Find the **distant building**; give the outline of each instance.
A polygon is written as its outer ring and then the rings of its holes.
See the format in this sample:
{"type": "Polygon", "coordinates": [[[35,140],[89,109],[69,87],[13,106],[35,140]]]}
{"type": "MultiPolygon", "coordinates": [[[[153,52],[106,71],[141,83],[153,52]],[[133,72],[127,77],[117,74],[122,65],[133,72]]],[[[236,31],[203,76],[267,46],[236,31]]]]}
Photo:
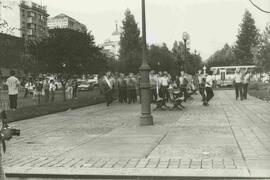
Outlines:
{"type": "Polygon", "coordinates": [[[29,0],[22,0],[18,1],[14,0],[3,0],[1,1],[0,10],[0,19],[5,20],[8,24],[8,25],[12,30],[12,32],[7,33],[15,36],[24,38],[26,40],[36,40],[47,35],[47,17],[49,16],[47,13],[46,6],[43,6],[33,2],[29,0]]]}
{"type": "Polygon", "coordinates": [[[52,18],[49,18],[48,21],[48,27],[49,29],[62,28],[67,28],[75,30],[82,32],[86,32],[87,30],[86,26],[85,25],[70,17],[64,14],[60,14],[52,18]]]}
{"type": "Polygon", "coordinates": [[[120,42],[120,32],[119,32],[117,23],[116,22],[116,27],[114,32],[111,35],[111,37],[105,40],[102,46],[103,46],[105,53],[109,54],[108,55],[113,57],[118,60],[119,58],[120,42]]]}

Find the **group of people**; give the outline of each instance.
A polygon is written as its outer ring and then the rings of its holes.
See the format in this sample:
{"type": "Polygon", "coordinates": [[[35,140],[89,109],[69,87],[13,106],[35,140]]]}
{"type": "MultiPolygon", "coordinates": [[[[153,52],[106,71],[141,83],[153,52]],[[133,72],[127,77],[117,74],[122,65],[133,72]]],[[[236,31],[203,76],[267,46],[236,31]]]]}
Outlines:
{"type": "MultiPolygon", "coordinates": [[[[44,101],[45,103],[54,102],[55,100],[55,93],[57,89],[57,87],[56,83],[54,79],[44,78],[38,78],[35,80],[30,80],[25,83],[24,88],[25,89],[24,98],[27,98],[28,94],[32,96],[33,102],[35,104],[40,104],[41,102],[41,97],[44,96],[44,101]]],[[[10,73],[10,77],[7,79],[6,84],[8,88],[9,102],[9,106],[11,111],[13,111],[17,109],[17,102],[19,91],[21,84],[19,80],[15,75],[15,71],[11,71],[10,73]]],[[[78,84],[77,79],[70,79],[66,84],[66,98],[69,99],[77,98],[77,94],[78,84]]]]}
{"type": "MultiPolygon", "coordinates": [[[[150,80],[152,102],[157,102],[161,98],[166,100],[167,103],[173,101],[173,95],[175,91],[179,91],[182,98],[184,102],[194,94],[197,94],[197,91],[199,91],[202,97],[202,105],[208,106],[210,101],[214,95],[212,87],[213,85],[213,80],[211,72],[207,74],[203,74],[201,70],[194,76],[188,75],[182,70],[179,75],[172,77],[167,71],[155,73],[155,71],[151,71],[149,77],[149,82],[150,80]]],[[[107,107],[113,102],[114,98],[115,92],[118,92],[118,99],[120,103],[132,103],[137,102],[138,96],[140,97],[140,75],[136,75],[132,73],[125,75],[121,73],[112,74],[111,72],[107,72],[99,75],[99,86],[101,93],[105,96],[107,107]]]]}
{"type": "Polygon", "coordinates": [[[248,71],[244,71],[238,68],[235,73],[234,82],[235,91],[236,99],[237,101],[240,98],[241,101],[245,99],[247,99],[248,86],[250,82],[251,75],[248,71]]]}
{"type": "Polygon", "coordinates": [[[124,73],[120,73],[112,74],[111,72],[107,72],[99,75],[99,87],[102,94],[104,94],[106,101],[108,107],[113,101],[115,92],[118,92],[118,99],[120,103],[128,103],[128,104],[137,102],[139,91],[139,82],[140,78],[139,75],[135,75],[134,73],[130,73],[127,75],[122,74],[124,73]]]}
{"type": "Polygon", "coordinates": [[[57,88],[54,80],[52,80],[39,78],[35,80],[34,81],[30,80],[25,83],[25,91],[24,98],[27,98],[28,94],[31,94],[33,99],[34,104],[40,104],[42,95],[46,96],[45,97],[45,103],[52,102],[54,102],[55,92],[57,88]]]}

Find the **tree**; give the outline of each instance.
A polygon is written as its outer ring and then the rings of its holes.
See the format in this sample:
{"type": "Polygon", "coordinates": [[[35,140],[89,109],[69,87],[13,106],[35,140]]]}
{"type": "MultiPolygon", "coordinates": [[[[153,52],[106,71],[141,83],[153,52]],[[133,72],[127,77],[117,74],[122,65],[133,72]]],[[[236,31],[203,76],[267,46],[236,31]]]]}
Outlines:
{"type": "Polygon", "coordinates": [[[172,73],[172,72],[174,65],[174,58],[172,52],[170,51],[165,43],[164,42],[162,46],[152,45],[149,47],[148,56],[149,64],[151,68],[157,71],[166,71],[172,73]]]}
{"type": "MultiPolygon", "coordinates": [[[[95,45],[94,38],[90,33],[84,33],[76,31],[69,29],[54,29],[49,31],[49,36],[39,41],[30,43],[30,51],[34,56],[37,63],[38,69],[40,73],[49,73],[57,75],[63,87],[65,87],[68,80],[75,75],[80,75],[86,73],[96,73],[106,68],[106,60],[105,55],[101,53],[101,49],[95,45]]],[[[65,99],[65,88],[63,88],[64,101],[65,99]]]]}
{"type": "Polygon", "coordinates": [[[128,8],[125,12],[125,17],[123,21],[122,22],[123,25],[121,34],[120,39],[120,57],[119,57],[121,64],[121,71],[124,72],[134,72],[134,73],[138,72],[140,66],[142,61],[142,48],[141,44],[140,31],[133,15],[129,9],[128,8]]]}
{"type": "Polygon", "coordinates": [[[258,30],[255,25],[255,21],[252,16],[250,12],[246,10],[241,24],[240,25],[239,32],[237,36],[237,39],[234,51],[236,57],[237,63],[235,64],[240,65],[247,65],[254,64],[253,59],[254,56],[252,52],[252,48],[256,47],[258,44],[258,39],[259,35],[258,30]]]}
{"type": "Polygon", "coordinates": [[[227,44],[225,44],[223,48],[221,50],[217,50],[214,54],[207,59],[207,65],[208,67],[217,66],[229,66],[236,65],[237,63],[234,52],[233,48],[227,44]]]}
{"type": "Polygon", "coordinates": [[[258,47],[259,48],[254,49],[254,51],[253,51],[256,56],[255,57],[256,61],[255,61],[257,66],[262,67],[263,70],[266,71],[270,71],[270,27],[266,27],[265,30],[262,35],[260,39],[260,43],[258,47]]]}
{"type": "MultiPolygon", "coordinates": [[[[185,68],[185,47],[184,43],[180,41],[180,42],[175,41],[172,49],[172,53],[174,58],[174,64],[173,68],[174,74],[179,74],[180,70],[185,68]]],[[[201,68],[202,64],[202,59],[200,55],[196,50],[192,53],[190,52],[190,48],[187,47],[186,51],[187,74],[194,74],[198,71],[197,70],[201,68]]]]}

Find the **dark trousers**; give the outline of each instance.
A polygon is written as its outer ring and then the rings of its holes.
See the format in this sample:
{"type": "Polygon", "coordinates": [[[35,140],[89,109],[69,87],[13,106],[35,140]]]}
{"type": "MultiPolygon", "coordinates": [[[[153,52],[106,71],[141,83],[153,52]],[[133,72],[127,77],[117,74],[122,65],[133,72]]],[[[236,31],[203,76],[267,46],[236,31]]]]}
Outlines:
{"type": "Polygon", "coordinates": [[[25,88],[25,92],[24,97],[25,99],[29,93],[29,92],[28,88],[25,88]]]}
{"type": "Polygon", "coordinates": [[[170,87],[166,86],[161,86],[160,91],[160,96],[161,98],[165,98],[167,102],[169,102],[167,101],[171,98],[170,97],[168,89],[170,87]]]}
{"type": "Polygon", "coordinates": [[[54,102],[55,92],[56,91],[52,91],[50,92],[51,98],[51,102],[54,102]]]}
{"type": "Polygon", "coordinates": [[[9,95],[10,107],[10,109],[17,109],[17,96],[19,95],[16,94],[14,95],[9,95]]]}
{"type": "Polygon", "coordinates": [[[127,102],[127,88],[125,87],[119,87],[119,95],[118,99],[119,97],[119,102],[124,103],[122,102],[127,102]]]}
{"type": "Polygon", "coordinates": [[[212,88],[211,87],[207,87],[205,88],[206,94],[206,99],[204,99],[208,102],[214,97],[214,93],[212,88]]]}
{"type": "Polygon", "coordinates": [[[152,102],[156,102],[157,98],[157,93],[155,88],[153,88],[151,89],[152,97],[152,102]]]}
{"type": "Polygon", "coordinates": [[[199,92],[202,98],[203,103],[204,102],[206,97],[205,94],[205,88],[203,87],[199,87],[199,92]]]}
{"type": "Polygon", "coordinates": [[[136,89],[128,89],[127,91],[128,103],[135,102],[137,101],[137,96],[136,89]]]}
{"type": "Polygon", "coordinates": [[[42,103],[41,102],[41,98],[42,92],[40,91],[37,92],[38,104],[42,103]]]}
{"type": "Polygon", "coordinates": [[[77,96],[77,88],[73,88],[73,98],[76,98],[77,96]]]}
{"type": "Polygon", "coordinates": [[[104,94],[105,96],[105,98],[107,106],[109,106],[113,101],[113,92],[114,91],[110,90],[108,91],[104,94]]]}
{"type": "Polygon", "coordinates": [[[44,91],[45,95],[45,103],[48,103],[49,101],[49,89],[45,89],[44,91]]]}
{"type": "Polygon", "coordinates": [[[243,98],[246,99],[247,99],[248,85],[248,83],[244,83],[246,84],[243,84],[243,98]]]}
{"type": "Polygon", "coordinates": [[[184,100],[182,101],[186,102],[186,100],[188,97],[188,95],[186,87],[180,87],[181,96],[184,96],[184,100]]]}
{"type": "Polygon", "coordinates": [[[235,83],[235,87],[236,99],[238,99],[239,98],[239,94],[240,95],[240,99],[243,100],[243,89],[242,91],[243,88],[242,83],[235,83]]]}

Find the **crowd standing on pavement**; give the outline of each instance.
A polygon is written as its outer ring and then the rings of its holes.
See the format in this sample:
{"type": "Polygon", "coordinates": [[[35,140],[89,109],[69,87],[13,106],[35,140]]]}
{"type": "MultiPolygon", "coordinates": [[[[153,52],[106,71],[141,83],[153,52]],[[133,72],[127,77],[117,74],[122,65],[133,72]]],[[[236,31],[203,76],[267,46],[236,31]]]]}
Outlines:
{"type": "MultiPolygon", "coordinates": [[[[185,102],[195,94],[197,94],[198,90],[202,98],[202,105],[207,106],[209,105],[210,100],[214,97],[213,88],[212,89],[214,79],[211,72],[205,74],[200,70],[196,75],[192,76],[188,74],[183,70],[181,70],[180,75],[173,76],[166,71],[162,71],[156,72],[152,70],[149,75],[152,102],[154,103],[161,100],[165,100],[166,103],[171,103],[177,98],[182,98],[183,102],[185,102]]],[[[119,102],[128,104],[137,102],[139,100],[140,103],[140,75],[132,73],[125,74],[121,73],[114,73],[108,72],[99,74],[99,85],[100,91],[104,96],[106,101],[106,105],[110,106],[115,99],[115,92],[117,97],[119,102]]]]}
{"type": "MultiPolygon", "coordinates": [[[[166,71],[156,71],[152,70],[149,76],[152,98],[152,102],[156,102],[161,99],[165,99],[166,103],[169,103],[173,102],[175,98],[183,98],[183,102],[186,102],[188,98],[192,98],[192,95],[199,93],[202,98],[202,103],[204,106],[208,106],[210,101],[214,96],[213,89],[217,84],[215,77],[211,72],[206,73],[201,70],[196,74],[192,76],[181,70],[178,75],[173,75],[166,71]],[[181,92],[176,95],[176,92],[181,92]]],[[[100,90],[105,97],[108,106],[117,98],[120,103],[133,103],[140,102],[140,75],[132,73],[116,73],[109,72],[99,74],[99,84],[100,90]]],[[[29,78],[24,84],[25,93],[24,94],[24,99],[31,95],[32,97],[33,104],[37,105],[43,103],[53,103],[55,100],[55,94],[58,87],[54,79],[48,78],[38,78],[29,78]]],[[[234,78],[234,84],[236,100],[240,99],[241,100],[247,99],[248,89],[251,80],[258,82],[269,82],[269,73],[262,73],[252,74],[249,72],[245,72],[241,69],[237,69],[234,78]]],[[[6,84],[8,88],[9,102],[10,110],[14,111],[17,107],[18,94],[21,82],[16,77],[14,71],[11,71],[11,76],[7,79],[6,84]]],[[[66,84],[66,99],[77,99],[78,84],[78,80],[75,78],[70,80],[66,84]]]]}

